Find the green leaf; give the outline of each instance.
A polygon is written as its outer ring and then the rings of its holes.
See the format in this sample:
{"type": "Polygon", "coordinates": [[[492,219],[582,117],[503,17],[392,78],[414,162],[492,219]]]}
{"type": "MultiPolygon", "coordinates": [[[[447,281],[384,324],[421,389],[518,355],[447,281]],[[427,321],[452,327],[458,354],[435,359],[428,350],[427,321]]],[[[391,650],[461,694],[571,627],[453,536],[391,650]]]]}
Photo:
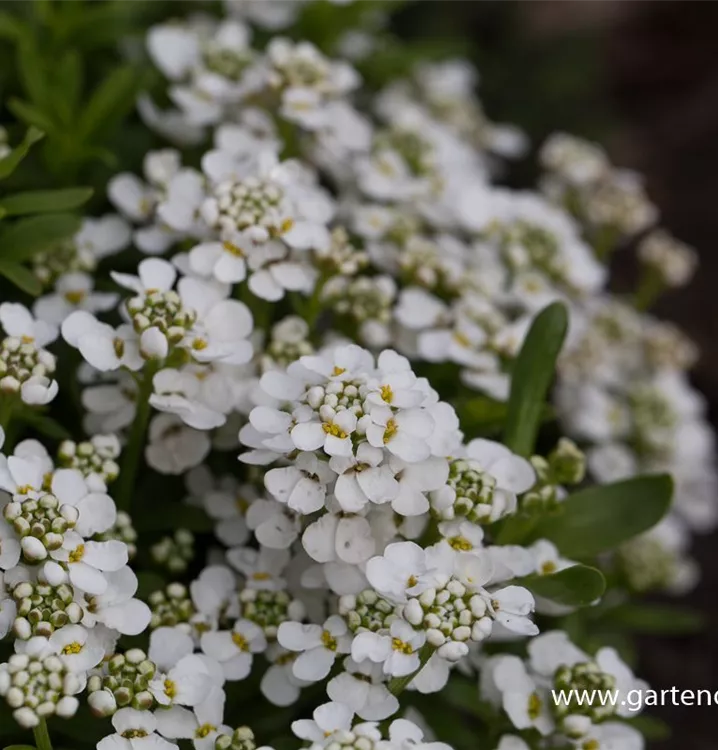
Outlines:
{"type": "Polygon", "coordinates": [[[215,525],[202,508],[174,503],[162,503],[154,506],[135,520],[135,527],[138,532],[150,532],[163,531],[168,528],[168,519],[171,519],[171,523],[174,528],[183,528],[198,533],[206,533],[212,531],[215,525]]]}
{"type": "Polygon", "coordinates": [[[27,745],[11,745],[5,747],[4,750],[36,750],[35,746],[27,745]]]}
{"type": "Polygon", "coordinates": [[[663,741],[671,737],[671,728],[666,722],[659,718],[645,713],[624,721],[629,726],[631,726],[642,734],[644,738],[652,742],[656,742],[663,741]]]}
{"type": "Polygon", "coordinates": [[[84,111],[79,123],[78,136],[80,140],[89,138],[102,128],[134,107],[136,96],[139,90],[140,80],[138,72],[133,65],[124,65],[114,69],[95,90],[89,101],[84,107],[84,111]]]}
{"type": "Polygon", "coordinates": [[[15,16],[9,13],[4,12],[0,12],[0,38],[11,40],[19,40],[26,36],[30,31],[27,25],[26,25],[15,16]]]}
{"type": "Polygon", "coordinates": [[[32,145],[44,137],[44,132],[33,126],[28,129],[25,135],[22,142],[6,156],[0,160],[0,180],[9,176],[26,155],[32,145]]]}
{"type": "Polygon", "coordinates": [[[514,364],[503,441],[513,451],[524,456],[530,456],[533,451],[547,394],[554,376],[556,361],[564,341],[568,325],[568,314],[564,303],[556,302],[543,309],[534,320],[514,364]]]}
{"type": "Polygon", "coordinates": [[[57,128],[52,118],[32,104],[26,102],[13,97],[8,103],[8,107],[19,119],[24,121],[29,125],[34,126],[40,130],[51,134],[55,133],[57,128]]]}
{"type": "Polygon", "coordinates": [[[57,190],[37,191],[31,191],[12,195],[0,200],[0,209],[4,209],[6,215],[17,215],[35,213],[45,213],[63,211],[77,208],[87,202],[93,194],[92,188],[70,188],[57,190]]]}
{"type": "Polygon", "coordinates": [[[704,615],[700,611],[678,606],[643,603],[627,603],[609,610],[602,619],[602,622],[634,632],[646,634],[669,635],[682,635],[693,634],[704,629],[706,624],[704,615]]]}
{"type": "Polygon", "coordinates": [[[81,222],[80,218],[71,214],[58,213],[48,214],[18,220],[4,230],[0,235],[0,259],[16,261],[26,260],[36,253],[46,249],[74,235],[79,229],[81,222]]]}
{"type": "Polygon", "coordinates": [[[545,538],[553,542],[567,558],[584,559],[615,548],[622,543],[651,528],[663,517],[670,507],[673,485],[670,475],[646,475],[608,485],[593,486],[570,495],[559,507],[557,512],[542,517],[534,527],[531,539],[545,538]]]}
{"type": "Polygon", "coordinates": [[[72,434],[61,424],[52,418],[43,414],[28,409],[22,411],[18,416],[20,420],[30,426],[38,432],[47,437],[57,440],[68,440],[72,438],[72,434]]]}
{"type": "Polygon", "coordinates": [[[591,604],[602,596],[606,587],[606,582],[602,573],[594,568],[582,565],[576,565],[550,575],[534,575],[522,578],[517,583],[527,588],[535,595],[558,604],[575,607],[587,606],[591,604]]]}
{"type": "Polygon", "coordinates": [[[44,58],[40,55],[34,38],[25,39],[18,47],[17,54],[18,68],[23,88],[31,102],[40,110],[47,105],[49,88],[46,74],[43,68],[44,58]]]}
{"type": "Polygon", "coordinates": [[[7,260],[0,259],[0,274],[6,278],[23,291],[33,296],[39,296],[42,292],[42,286],[40,282],[28,269],[16,262],[7,260]]]}

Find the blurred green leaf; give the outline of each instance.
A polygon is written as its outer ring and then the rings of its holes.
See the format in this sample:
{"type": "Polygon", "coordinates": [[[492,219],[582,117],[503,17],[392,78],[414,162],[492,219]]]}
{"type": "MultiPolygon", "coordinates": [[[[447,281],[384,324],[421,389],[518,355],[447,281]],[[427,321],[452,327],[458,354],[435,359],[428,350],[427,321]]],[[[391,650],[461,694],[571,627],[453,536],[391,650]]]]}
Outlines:
{"type": "Polygon", "coordinates": [[[0,12],[0,38],[8,40],[18,40],[23,38],[29,34],[29,27],[18,18],[10,13],[4,12],[0,12]]]}
{"type": "Polygon", "coordinates": [[[34,126],[40,130],[52,135],[56,132],[57,127],[52,118],[32,104],[19,99],[13,98],[8,103],[8,108],[21,120],[29,125],[34,126]]]}
{"type": "Polygon", "coordinates": [[[519,579],[517,583],[525,587],[535,595],[559,604],[569,606],[588,606],[601,597],[606,590],[606,582],[602,573],[597,569],[582,565],[576,565],[550,575],[533,575],[519,579]]]}
{"type": "Polygon", "coordinates": [[[660,718],[644,713],[627,720],[625,723],[638,731],[648,740],[652,742],[662,741],[671,737],[671,729],[669,725],[660,718]]]}
{"type": "Polygon", "coordinates": [[[27,38],[19,45],[17,51],[17,61],[21,82],[25,92],[32,103],[41,111],[47,106],[49,99],[49,87],[47,77],[43,67],[44,58],[39,52],[34,38],[27,38]]]}
{"type": "Polygon", "coordinates": [[[60,423],[48,416],[30,409],[25,409],[19,413],[18,418],[41,434],[55,440],[68,440],[72,438],[72,434],[60,423]]]}
{"type": "Polygon", "coordinates": [[[0,260],[24,261],[43,250],[74,235],[80,228],[81,220],[78,216],[64,213],[58,213],[30,217],[18,220],[0,232],[0,260]]]}
{"type": "Polygon", "coordinates": [[[603,622],[624,629],[645,634],[674,635],[682,635],[695,633],[701,631],[706,626],[705,617],[701,612],[680,606],[645,603],[626,603],[608,611],[603,618],[603,622]]]}
{"type": "Polygon", "coordinates": [[[136,97],[140,87],[140,77],[136,68],[131,65],[124,65],[114,69],[95,90],[89,101],[85,106],[78,128],[78,138],[81,140],[90,138],[98,131],[119,118],[134,107],[136,97]]]}
{"type": "Polygon", "coordinates": [[[70,188],[65,189],[42,191],[29,191],[8,196],[0,201],[0,210],[4,209],[6,215],[15,215],[56,212],[78,208],[89,200],[93,193],[92,188],[70,188]]]}
{"type": "Polygon", "coordinates": [[[9,176],[26,155],[32,145],[44,137],[44,132],[36,127],[30,127],[24,136],[23,141],[6,156],[0,160],[0,180],[9,176]]]}
{"type": "Polygon", "coordinates": [[[537,315],[530,328],[514,364],[504,432],[504,443],[513,451],[524,456],[530,456],[533,451],[547,395],[554,377],[556,362],[564,341],[568,325],[568,313],[564,303],[557,302],[548,306],[537,315]]]}
{"type": "Polygon", "coordinates": [[[42,291],[42,286],[40,282],[28,269],[16,262],[0,259],[0,274],[6,278],[23,291],[33,296],[39,296],[42,291]]]}
{"type": "Polygon", "coordinates": [[[35,746],[27,745],[9,745],[4,748],[4,750],[36,750],[35,746]]]}
{"type": "Polygon", "coordinates": [[[672,478],[668,475],[646,475],[612,484],[592,486],[574,493],[559,505],[558,512],[542,517],[532,529],[531,539],[545,538],[553,542],[566,557],[577,559],[585,559],[615,548],[622,543],[651,528],[663,517],[670,507],[673,488],[672,478]]]}

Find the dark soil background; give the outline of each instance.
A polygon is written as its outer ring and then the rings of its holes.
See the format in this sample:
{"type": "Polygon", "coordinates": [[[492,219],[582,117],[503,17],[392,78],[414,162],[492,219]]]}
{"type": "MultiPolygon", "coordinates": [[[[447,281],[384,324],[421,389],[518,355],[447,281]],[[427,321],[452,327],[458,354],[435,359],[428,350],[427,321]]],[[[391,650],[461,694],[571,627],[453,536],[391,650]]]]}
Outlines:
{"type": "MultiPolygon", "coordinates": [[[[597,2],[538,0],[531,2],[427,1],[411,7],[397,21],[404,32],[428,42],[464,37],[468,45],[458,51],[474,58],[481,74],[480,94],[492,119],[516,122],[526,129],[535,145],[556,128],[602,141],[617,165],[634,168],[645,175],[649,193],[660,209],[664,226],[699,251],[702,267],[690,287],[664,297],[656,312],[680,324],[700,346],[703,355],[694,372],[694,382],[707,395],[713,425],[718,425],[718,104],[718,3],[681,0],[604,0],[597,2]]],[[[639,640],[640,673],[654,689],[718,689],[718,534],[712,532],[696,540],[695,551],[704,573],[700,584],[684,603],[703,611],[707,624],[703,633],[683,638],[643,637],[639,640]]],[[[650,711],[672,726],[672,738],[650,743],[651,750],[716,750],[717,707],[665,707],[650,711]]],[[[619,252],[615,259],[618,283],[630,283],[632,266],[630,250],[619,252]]],[[[520,166],[516,175],[518,183],[531,174],[531,166],[520,166]]]]}

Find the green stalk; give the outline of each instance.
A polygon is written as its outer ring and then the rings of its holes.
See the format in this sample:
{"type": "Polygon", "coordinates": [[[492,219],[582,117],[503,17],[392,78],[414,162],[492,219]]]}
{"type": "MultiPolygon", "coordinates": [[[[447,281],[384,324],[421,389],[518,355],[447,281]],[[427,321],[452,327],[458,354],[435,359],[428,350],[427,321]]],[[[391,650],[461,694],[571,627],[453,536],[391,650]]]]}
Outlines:
{"type": "Polygon", "coordinates": [[[147,362],[138,388],[135,417],[131,429],[128,441],[123,451],[115,499],[118,510],[130,511],[132,494],[144,442],[151,410],[149,399],[152,394],[153,386],[153,377],[157,370],[157,365],[151,362],[147,362]]]}
{"type": "Polygon", "coordinates": [[[634,298],[634,305],[637,310],[644,312],[650,309],[665,289],[665,285],[661,276],[655,269],[648,267],[644,271],[640,279],[634,298]]]}
{"type": "Polygon", "coordinates": [[[429,643],[425,643],[422,647],[419,653],[420,665],[417,670],[410,674],[405,676],[392,678],[388,685],[388,689],[394,696],[398,696],[409,684],[423,668],[435,651],[435,647],[429,643]]]}
{"type": "Polygon", "coordinates": [[[37,750],[52,750],[52,745],[45,719],[41,718],[38,726],[33,729],[34,737],[37,750]]]}

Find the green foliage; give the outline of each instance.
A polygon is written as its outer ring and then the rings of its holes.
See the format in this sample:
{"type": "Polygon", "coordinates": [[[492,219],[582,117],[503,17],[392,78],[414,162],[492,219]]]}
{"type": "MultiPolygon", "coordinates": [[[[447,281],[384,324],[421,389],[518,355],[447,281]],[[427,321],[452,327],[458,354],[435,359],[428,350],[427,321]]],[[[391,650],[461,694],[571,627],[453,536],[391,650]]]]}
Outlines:
{"type": "Polygon", "coordinates": [[[68,188],[56,190],[29,191],[8,196],[0,200],[0,210],[4,211],[3,215],[7,216],[37,213],[46,213],[69,210],[81,207],[92,197],[93,192],[92,188],[68,188]]]}
{"type": "Polygon", "coordinates": [[[554,376],[556,361],[561,350],[568,326],[568,313],[564,304],[557,302],[548,306],[536,316],[513,366],[511,388],[503,434],[503,442],[516,453],[529,457],[534,449],[546,397],[554,376]]]}
{"type": "Polygon", "coordinates": [[[634,478],[613,484],[592,486],[574,493],[558,506],[557,513],[544,516],[532,529],[531,538],[536,539],[544,538],[552,541],[565,556],[574,559],[589,559],[600,553],[614,549],[622,543],[651,528],[660,521],[670,507],[673,485],[669,475],[655,475],[634,478]]]}
{"type": "Polygon", "coordinates": [[[606,582],[602,573],[595,568],[582,565],[576,565],[555,573],[547,575],[532,575],[518,580],[517,584],[528,588],[534,595],[561,605],[581,607],[590,605],[602,596],[606,588],[606,582]]]}
{"type": "Polygon", "coordinates": [[[705,628],[705,619],[701,612],[675,605],[664,605],[649,603],[626,603],[609,610],[603,621],[624,630],[642,634],[667,635],[673,636],[694,634],[705,628]]]}

